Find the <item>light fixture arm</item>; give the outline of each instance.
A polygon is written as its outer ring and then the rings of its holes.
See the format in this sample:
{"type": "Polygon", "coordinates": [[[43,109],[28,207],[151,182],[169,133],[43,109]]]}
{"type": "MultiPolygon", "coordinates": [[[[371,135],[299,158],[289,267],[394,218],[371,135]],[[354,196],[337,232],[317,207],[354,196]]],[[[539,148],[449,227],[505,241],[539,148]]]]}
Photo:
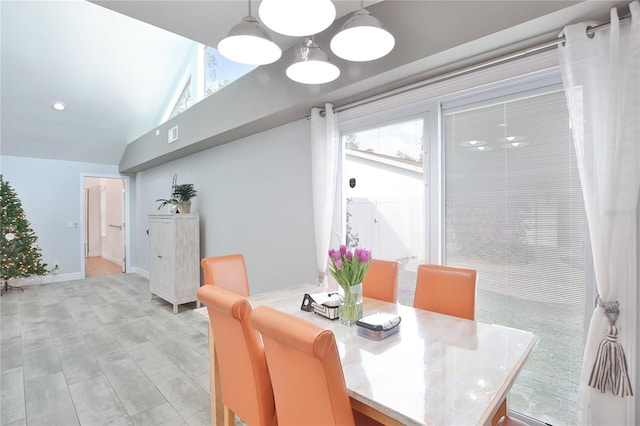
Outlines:
{"type": "Polygon", "coordinates": [[[314,43],[313,36],[310,37],[308,36],[301,41],[301,45],[300,49],[301,59],[305,61],[309,60],[309,54],[314,43]]]}

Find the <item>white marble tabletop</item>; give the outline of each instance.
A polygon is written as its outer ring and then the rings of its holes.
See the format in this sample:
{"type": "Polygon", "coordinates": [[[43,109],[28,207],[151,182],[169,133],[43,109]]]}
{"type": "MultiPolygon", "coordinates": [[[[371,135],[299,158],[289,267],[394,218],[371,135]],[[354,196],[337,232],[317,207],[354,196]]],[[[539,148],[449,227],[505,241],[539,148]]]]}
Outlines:
{"type": "MultiPolygon", "coordinates": [[[[465,425],[490,424],[494,415],[505,399],[510,388],[537,341],[536,336],[532,333],[501,326],[480,323],[368,298],[364,298],[364,315],[380,311],[400,314],[401,318],[400,331],[378,342],[359,336],[355,325],[350,327],[300,309],[304,293],[319,293],[319,286],[304,284],[248,297],[253,307],[266,305],[305,319],[333,331],[337,342],[349,395],[354,399],[406,425],[465,425]]],[[[200,308],[200,312],[206,315],[206,308],[200,308]]]]}

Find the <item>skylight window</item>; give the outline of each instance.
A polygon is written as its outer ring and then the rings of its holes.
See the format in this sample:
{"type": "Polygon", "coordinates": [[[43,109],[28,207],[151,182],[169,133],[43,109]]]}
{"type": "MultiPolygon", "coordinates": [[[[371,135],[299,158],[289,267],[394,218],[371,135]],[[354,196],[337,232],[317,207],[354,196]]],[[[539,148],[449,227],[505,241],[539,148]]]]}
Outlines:
{"type": "Polygon", "coordinates": [[[236,63],[225,58],[213,47],[198,44],[196,48],[192,49],[193,53],[186,58],[184,66],[185,71],[182,76],[177,77],[176,90],[166,110],[161,123],[182,113],[196,103],[222,89],[255,69],[256,66],[236,63]]]}
{"type": "Polygon", "coordinates": [[[190,107],[192,103],[191,100],[191,77],[189,79],[182,89],[182,92],[175,105],[170,115],[169,114],[169,119],[174,117],[178,115],[183,112],[190,107]]]}
{"type": "Polygon", "coordinates": [[[219,53],[217,49],[209,46],[204,46],[204,60],[205,90],[204,97],[207,97],[230,84],[255,69],[257,66],[237,63],[229,60],[219,53]]]}

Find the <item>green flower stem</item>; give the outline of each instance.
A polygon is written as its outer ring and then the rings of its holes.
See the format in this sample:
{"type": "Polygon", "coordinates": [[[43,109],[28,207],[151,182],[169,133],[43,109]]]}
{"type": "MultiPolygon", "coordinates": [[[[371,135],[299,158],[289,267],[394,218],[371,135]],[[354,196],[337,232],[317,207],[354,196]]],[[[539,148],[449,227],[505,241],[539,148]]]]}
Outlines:
{"type": "Polygon", "coordinates": [[[362,318],[362,283],[350,286],[343,286],[342,288],[344,292],[344,302],[340,305],[339,309],[340,321],[345,324],[351,325],[361,318],[362,318]]]}

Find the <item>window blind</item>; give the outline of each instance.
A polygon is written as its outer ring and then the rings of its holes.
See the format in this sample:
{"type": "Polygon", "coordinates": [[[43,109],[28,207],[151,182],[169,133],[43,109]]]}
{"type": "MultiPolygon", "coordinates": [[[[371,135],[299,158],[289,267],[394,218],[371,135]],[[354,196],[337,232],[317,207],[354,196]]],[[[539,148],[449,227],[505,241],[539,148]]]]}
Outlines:
{"type": "Polygon", "coordinates": [[[479,273],[476,316],[478,321],[501,324],[534,332],[540,340],[510,394],[510,409],[552,424],[572,424],[583,349],[584,332],[586,224],[580,183],[564,93],[557,90],[494,100],[485,103],[443,111],[444,155],[444,264],[476,268],[479,273]]]}

